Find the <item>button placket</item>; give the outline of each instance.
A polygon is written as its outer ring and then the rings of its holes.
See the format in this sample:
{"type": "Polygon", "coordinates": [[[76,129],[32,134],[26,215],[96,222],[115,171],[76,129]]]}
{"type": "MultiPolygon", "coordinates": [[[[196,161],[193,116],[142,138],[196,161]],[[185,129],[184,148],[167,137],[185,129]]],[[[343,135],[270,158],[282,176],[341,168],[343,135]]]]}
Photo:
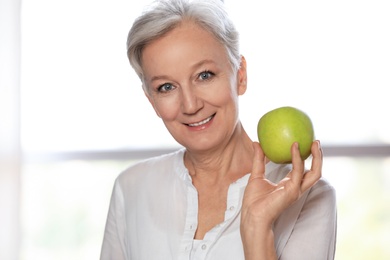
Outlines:
{"type": "Polygon", "coordinates": [[[198,195],[196,189],[193,187],[191,183],[187,183],[189,184],[187,188],[187,214],[185,219],[186,223],[185,222],[185,227],[181,243],[182,243],[182,247],[181,258],[179,259],[184,259],[184,258],[188,259],[193,249],[193,238],[195,234],[195,231],[197,227],[197,217],[198,199],[197,201],[198,195]]]}

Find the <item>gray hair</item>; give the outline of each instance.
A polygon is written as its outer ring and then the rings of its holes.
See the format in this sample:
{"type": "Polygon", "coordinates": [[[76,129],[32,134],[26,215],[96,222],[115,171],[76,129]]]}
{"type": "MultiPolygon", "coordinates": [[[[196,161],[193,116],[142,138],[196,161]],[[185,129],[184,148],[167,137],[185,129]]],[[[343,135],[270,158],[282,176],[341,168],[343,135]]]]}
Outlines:
{"type": "Polygon", "coordinates": [[[144,90],[146,90],[144,85],[142,63],[142,52],[145,46],[152,41],[162,36],[176,27],[183,21],[187,20],[194,22],[214,35],[218,41],[224,45],[232,67],[236,71],[240,67],[239,35],[233,23],[230,19],[221,0],[159,0],[150,5],[135,21],[128,35],[127,42],[127,55],[131,65],[141,80],[144,90]]]}

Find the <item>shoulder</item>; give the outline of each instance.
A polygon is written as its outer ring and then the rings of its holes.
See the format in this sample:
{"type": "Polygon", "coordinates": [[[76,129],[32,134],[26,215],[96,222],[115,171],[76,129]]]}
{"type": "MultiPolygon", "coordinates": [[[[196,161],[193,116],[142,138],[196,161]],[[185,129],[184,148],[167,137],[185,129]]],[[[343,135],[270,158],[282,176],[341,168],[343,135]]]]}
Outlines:
{"type": "Polygon", "coordinates": [[[184,153],[184,149],[179,149],[179,150],[169,153],[153,157],[139,161],[129,167],[122,172],[121,175],[126,175],[131,173],[132,172],[140,170],[145,170],[156,169],[154,168],[158,166],[161,167],[174,167],[178,162],[178,161],[182,159],[184,153]]]}
{"type": "MultiPolygon", "coordinates": [[[[284,211],[279,217],[275,223],[274,227],[275,237],[275,244],[279,257],[283,258],[299,254],[302,259],[317,259],[313,253],[319,255],[333,255],[337,219],[336,196],[334,187],[323,177],[310,189],[302,194],[301,198],[284,211]],[[310,248],[303,244],[302,241],[311,241],[311,246],[310,248]]],[[[283,178],[291,169],[291,165],[275,165],[269,173],[269,178],[276,182],[283,178]]]]}
{"type": "Polygon", "coordinates": [[[307,208],[312,208],[318,211],[324,210],[330,212],[336,213],[336,193],[335,189],[331,184],[326,178],[322,177],[308,192],[306,201],[305,206],[307,208]]]}
{"type": "Polygon", "coordinates": [[[179,150],[166,154],[142,160],[130,166],[120,173],[117,178],[116,183],[129,184],[132,182],[138,182],[141,180],[147,181],[151,179],[161,178],[165,178],[171,175],[176,174],[183,171],[184,167],[183,160],[184,149],[179,149],[179,150]]]}

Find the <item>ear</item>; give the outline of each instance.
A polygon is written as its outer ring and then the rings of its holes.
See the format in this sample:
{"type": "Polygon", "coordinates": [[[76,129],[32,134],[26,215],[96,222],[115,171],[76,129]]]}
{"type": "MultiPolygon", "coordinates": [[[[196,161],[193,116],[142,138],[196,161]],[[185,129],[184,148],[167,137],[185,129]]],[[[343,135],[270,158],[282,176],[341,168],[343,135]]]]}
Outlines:
{"type": "Polygon", "coordinates": [[[240,68],[238,69],[237,76],[237,81],[238,93],[239,95],[243,95],[246,91],[247,87],[247,66],[246,61],[244,56],[241,56],[240,68]]]}
{"type": "Polygon", "coordinates": [[[152,106],[154,110],[157,115],[157,116],[161,118],[161,117],[155,106],[154,100],[153,99],[150,95],[145,89],[144,92],[144,93],[148,100],[152,106]]]}

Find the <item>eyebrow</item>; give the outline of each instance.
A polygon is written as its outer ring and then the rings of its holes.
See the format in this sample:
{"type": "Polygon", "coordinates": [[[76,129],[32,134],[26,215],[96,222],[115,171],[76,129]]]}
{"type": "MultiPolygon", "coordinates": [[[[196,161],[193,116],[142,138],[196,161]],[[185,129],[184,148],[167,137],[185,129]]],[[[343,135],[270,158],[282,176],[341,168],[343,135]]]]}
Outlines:
{"type": "Polygon", "coordinates": [[[165,75],[160,75],[158,76],[153,76],[150,81],[151,82],[157,81],[160,80],[166,79],[169,77],[165,75]]]}
{"type": "Polygon", "coordinates": [[[206,60],[202,60],[198,62],[191,66],[191,67],[195,69],[196,68],[200,67],[207,64],[215,64],[215,62],[213,60],[209,59],[204,59],[206,60]]]}

